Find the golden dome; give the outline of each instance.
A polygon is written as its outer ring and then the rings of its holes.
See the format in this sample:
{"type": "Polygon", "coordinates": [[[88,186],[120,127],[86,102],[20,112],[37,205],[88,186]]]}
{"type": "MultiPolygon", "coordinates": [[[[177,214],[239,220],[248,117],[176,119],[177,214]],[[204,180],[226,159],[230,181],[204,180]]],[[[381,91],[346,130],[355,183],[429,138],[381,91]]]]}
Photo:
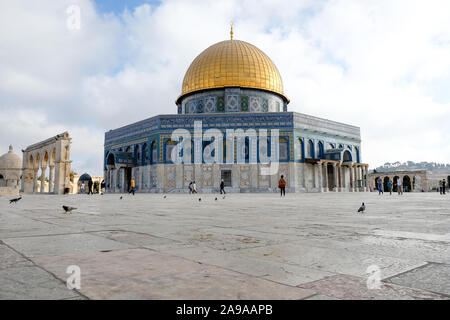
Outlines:
{"type": "Polygon", "coordinates": [[[285,101],[289,102],[283,91],[283,85],[281,76],[276,66],[266,54],[256,47],[246,42],[237,40],[227,40],[212,45],[195,58],[188,69],[183,80],[182,91],[176,102],[179,103],[184,96],[190,93],[203,90],[230,87],[238,87],[258,89],[264,90],[276,93],[282,97],[285,101]]]}

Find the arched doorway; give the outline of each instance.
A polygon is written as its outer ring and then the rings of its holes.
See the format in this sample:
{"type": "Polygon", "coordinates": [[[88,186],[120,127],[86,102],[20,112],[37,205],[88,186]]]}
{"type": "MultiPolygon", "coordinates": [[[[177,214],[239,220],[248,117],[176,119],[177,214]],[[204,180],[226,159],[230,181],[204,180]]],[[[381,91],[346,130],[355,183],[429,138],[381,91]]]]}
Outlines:
{"type": "Polygon", "coordinates": [[[384,191],[389,191],[388,187],[388,183],[390,178],[389,177],[385,177],[383,180],[383,185],[384,191]]]}
{"type": "Polygon", "coordinates": [[[405,177],[404,175],[403,182],[403,186],[405,191],[407,192],[411,192],[412,188],[411,181],[410,177],[407,174],[405,177]]]}
{"type": "Polygon", "coordinates": [[[0,174],[0,187],[2,187],[6,186],[5,180],[3,175],[0,174]]]}
{"type": "Polygon", "coordinates": [[[328,164],[327,167],[328,186],[329,190],[327,191],[333,191],[336,184],[335,185],[334,176],[334,170],[338,169],[337,168],[330,164],[328,164]]]}
{"type": "Polygon", "coordinates": [[[393,181],[393,191],[396,192],[398,191],[397,185],[397,181],[399,177],[398,176],[394,176],[393,181]]]}
{"type": "Polygon", "coordinates": [[[378,177],[375,178],[375,186],[374,191],[378,189],[378,179],[380,179],[379,175],[378,177]]]}

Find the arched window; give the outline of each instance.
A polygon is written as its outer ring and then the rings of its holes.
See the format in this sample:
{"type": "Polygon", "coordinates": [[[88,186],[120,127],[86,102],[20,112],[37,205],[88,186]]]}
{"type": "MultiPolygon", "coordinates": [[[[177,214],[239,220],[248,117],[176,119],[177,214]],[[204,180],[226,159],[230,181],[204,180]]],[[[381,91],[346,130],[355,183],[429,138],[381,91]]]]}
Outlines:
{"type": "Polygon", "coordinates": [[[314,142],[311,140],[309,140],[308,154],[309,158],[315,158],[314,142]]]}
{"type": "Polygon", "coordinates": [[[357,164],[358,163],[360,163],[360,156],[358,147],[354,147],[354,151],[357,164]]]}
{"type": "Polygon", "coordinates": [[[158,152],[157,145],[155,141],[153,141],[151,145],[151,157],[150,161],[152,165],[153,164],[157,163],[158,159],[158,152]]]}
{"type": "Polygon", "coordinates": [[[139,145],[136,145],[135,148],[135,154],[136,164],[139,165],[141,164],[142,160],[142,156],[141,149],[139,145]]]}
{"type": "Polygon", "coordinates": [[[286,161],[289,159],[288,148],[288,140],[285,138],[281,137],[280,139],[279,137],[279,160],[282,161],[286,161]]]}
{"type": "Polygon", "coordinates": [[[345,152],[344,150],[343,158],[343,162],[350,162],[352,161],[352,157],[350,152],[347,149],[345,152]]]}
{"type": "Polygon", "coordinates": [[[171,140],[170,140],[166,142],[165,155],[165,161],[170,163],[174,162],[172,160],[172,151],[176,146],[176,142],[171,140]]]}
{"type": "Polygon", "coordinates": [[[0,174],[0,187],[4,187],[5,185],[5,181],[4,176],[0,174]]]}
{"type": "Polygon", "coordinates": [[[142,165],[144,165],[144,166],[148,164],[149,156],[148,147],[147,143],[145,143],[142,148],[142,165]]]}
{"type": "Polygon", "coordinates": [[[111,165],[113,166],[115,165],[115,161],[114,156],[112,153],[110,153],[107,158],[107,165],[111,165]]]}
{"type": "Polygon", "coordinates": [[[318,147],[318,157],[319,159],[323,159],[324,157],[324,146],[322,142],[320,141],[319,140],[318,147]]]}

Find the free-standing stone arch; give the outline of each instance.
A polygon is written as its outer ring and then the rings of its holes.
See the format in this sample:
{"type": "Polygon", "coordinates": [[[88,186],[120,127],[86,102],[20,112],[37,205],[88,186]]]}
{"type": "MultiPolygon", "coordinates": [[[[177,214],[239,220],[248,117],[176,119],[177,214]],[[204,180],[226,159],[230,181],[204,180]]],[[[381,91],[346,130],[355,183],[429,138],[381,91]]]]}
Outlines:
{"type": "Polygon", "coordinates": [[[23,162],[22,189],[21,191],[25,193],[44,192],[44,186],[47,178],[48,180],[48,193],[63,194],[65,190],[70,188],[70,170],[71,166],[70,153],[70,149],[71,139],[68,132],[64,132],[48,139],[29,146],[23,152],[23,162]],[[37,184],[38,178],[42,187],[38,191],[37,184]],[[48,178],[46,174],[47,167],[49,169],[48,178]]]}

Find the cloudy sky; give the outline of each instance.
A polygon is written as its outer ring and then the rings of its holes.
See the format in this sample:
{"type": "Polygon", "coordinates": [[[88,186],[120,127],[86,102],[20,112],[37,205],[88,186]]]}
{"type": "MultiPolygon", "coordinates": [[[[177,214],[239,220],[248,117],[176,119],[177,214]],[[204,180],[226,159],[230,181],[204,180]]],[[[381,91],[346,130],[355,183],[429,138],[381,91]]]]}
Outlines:
{"type": "Polygon", "coordinates": [[[159,114],[176,113],[175,100],[180,93],[183,76],[191,61],[208,46],[229,38],[229,22],[235,22],[235,38],[250,42],[264,51],[275,62],[283,77],[285,93],[291,100],[289,110],[360,126],[363,142],[361,159],[372,167],[395,161],[423,161],[450,162],[450,1],[378,0],[305,0],[280,1],[258,0],[179,0],[157,1],[132,0],[128,1],[84,0],[0,1],[0,154],[6,152],[9,144],[13,144],[18,153],[28,145],[68,130],[72,136],[72,167],[79,173],[102,174],[104,131],[159,114]],[[80,8],[80,29],[69,27],[67,8],[73,4],[80,8]]]}

